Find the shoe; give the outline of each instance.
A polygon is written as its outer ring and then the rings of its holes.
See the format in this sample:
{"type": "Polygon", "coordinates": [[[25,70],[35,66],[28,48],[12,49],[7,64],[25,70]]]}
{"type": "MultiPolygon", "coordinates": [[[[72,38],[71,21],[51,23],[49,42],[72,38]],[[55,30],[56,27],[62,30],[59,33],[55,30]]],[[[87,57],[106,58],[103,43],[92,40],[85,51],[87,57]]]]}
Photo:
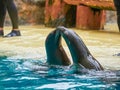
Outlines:
{"type": "Polygon", "coordinates": [[[17,36],[21,36],[21,35],[20,31],[13,30],[8,34],[3,37],[12,37],[17,36]]]}
{"type": "Polygon", "coordinates": [[[4,35],[4,34],[3,30],[0,30],[0,37],[4,35]]]}

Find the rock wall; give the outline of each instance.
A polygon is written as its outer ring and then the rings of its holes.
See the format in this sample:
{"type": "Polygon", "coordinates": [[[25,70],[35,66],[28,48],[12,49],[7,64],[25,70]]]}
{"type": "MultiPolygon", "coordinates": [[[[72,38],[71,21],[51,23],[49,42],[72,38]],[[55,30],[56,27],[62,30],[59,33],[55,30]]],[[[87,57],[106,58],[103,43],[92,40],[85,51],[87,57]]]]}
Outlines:
{"type": "Polygon", "coordinates": [[[117,18],[116,11],[106,11],[106,23],[117,23],[117,18]]]}
{"type": "MultiPolygon", "coordinates": [[[[44,21],[45,14],[44,16],[45,4],[45,0],[15,0],[16,5],[18,9],[19,15],[19,23],[20,25],[31,24],[44,24],[45,19],[44,21]]],[[[106,18],[107,16],[106,21],[106,23],[116,23],[116,17],[117,19],[116,15],[116,11],[107,11],[107,13],[106,18]]],[[[7,14],[5,22],[5,25],[11,25],[11,22],[9,18],[8,14],[7,14]]]]}
{"type": "MultiPolygon", "coordinates": [[[[45,3],[44,2],[42,3],[39,2],[37,3],[37,0],[33,0],[34,1],[36,1],[36,3],[34,2],[32,2],[32,0],[19,0],[15,0],[15,3],[17,7],[18,11],[19,19],[19,23],[20,25],[31,24],[44,24],[44,9],[45,3]]],[[[6,16],[5,25],[11,25],[11,23],[8,13],[6,16]]]]}

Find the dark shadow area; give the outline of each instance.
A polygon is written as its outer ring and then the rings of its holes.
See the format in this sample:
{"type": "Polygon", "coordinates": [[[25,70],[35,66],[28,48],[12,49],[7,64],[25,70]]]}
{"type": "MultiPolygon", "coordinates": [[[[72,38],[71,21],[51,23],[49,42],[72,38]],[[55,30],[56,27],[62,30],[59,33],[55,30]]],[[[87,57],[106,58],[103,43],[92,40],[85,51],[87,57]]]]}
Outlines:
{"type": "Polygon", "coordinates": [[[71,5],[69,10],[67,12],[65,18],[66,19],[65,22],[65,26],[68,27],[75,27],[76,23],[76,6],[72,5],[71,5]]]}

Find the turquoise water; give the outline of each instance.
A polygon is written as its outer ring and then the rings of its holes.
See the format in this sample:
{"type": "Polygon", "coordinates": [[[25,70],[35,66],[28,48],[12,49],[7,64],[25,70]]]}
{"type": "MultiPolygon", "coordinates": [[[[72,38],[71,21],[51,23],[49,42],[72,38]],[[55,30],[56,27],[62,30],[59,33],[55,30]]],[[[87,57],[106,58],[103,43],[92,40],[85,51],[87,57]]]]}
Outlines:
{"type": "Polygon", "coordinates": [[[45,58],[43,58],[36,60],[19,59],[15,59],[5,56],[1,56],[0,59],[0,90],[120,90],[120,71],[114,71],[116,72],[110,71],[90,71],[84,72],[84,70],[79,69],[80,72],[74,73],[74,66],[69,67],[57,66],[50,66],[46,64],[42,61],[45,61],[45,58]]]}
{"type": "MultiPolygon", "coordinates": [[[[90,71],[82,70],[79,68],[76,73],[74,66],[70,67],[56,66],[50,66],[45,64],[46,56],[44,43],[47,36],[54,28],[49,28],[38,26],[21,26],[20,28],[22,31],[22,37],[6,38],[0,38],[0,90],[120,90],[120,71],[110,71],[113,70],[120,70],[120,57],[118,56],[114,56],[114,54],[120,53],[120,34],[116,28],[116,32],[112,32],[114,24],[107,26],[107,31],[97,31],[74,29],[78,35],[80,35],[92,54],[101,64],[105,69],[107,71],[96,71],[92,70],[90,71]]],[[[9,33],[11,29],[10,27],[6,27],[5,30],[5,34],[9,33]]],[[[63,45],[67,53],[67,48],[63,41],[63,45]]]]}

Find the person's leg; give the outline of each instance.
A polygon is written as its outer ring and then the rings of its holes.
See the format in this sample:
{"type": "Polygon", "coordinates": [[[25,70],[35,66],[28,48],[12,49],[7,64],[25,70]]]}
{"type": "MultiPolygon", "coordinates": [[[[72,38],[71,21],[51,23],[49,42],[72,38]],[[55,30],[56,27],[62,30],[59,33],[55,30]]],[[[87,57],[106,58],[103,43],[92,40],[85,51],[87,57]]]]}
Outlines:
{"type": "Polygon", "coordinates": [[[20,36],[21,35],[19,30],[18,23],[18,14],[17,9],[13,0],[4,0],[4,2],[8,11],[9,15],[11,19],[12,25],[13,28],[11,32],[4,37],[20,36]]]}
{"type": "Polygon", "coordinates": [[[120,31],[120,0],[114,0],[114,4],[116,8],[117,12],[117,21],[119,29],[119,33],[120,31]]]}
{"type": "Polygon", "coordinates": [[[4,24],[5,17],[6,13],[6,8],[3,2],[3,0],[0,0],[0,36],[3,36],[4,34],[3,28],[4,24]]]}

